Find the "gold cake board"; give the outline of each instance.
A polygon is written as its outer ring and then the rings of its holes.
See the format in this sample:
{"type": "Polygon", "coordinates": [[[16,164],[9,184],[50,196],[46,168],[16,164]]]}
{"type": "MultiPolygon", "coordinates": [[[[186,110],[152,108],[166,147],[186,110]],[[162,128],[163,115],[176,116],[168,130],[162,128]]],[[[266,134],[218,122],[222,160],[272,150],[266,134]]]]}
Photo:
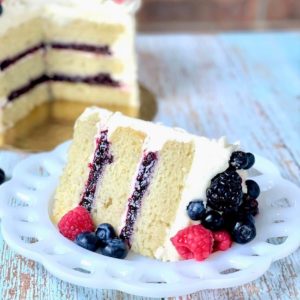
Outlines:
{"type": "MultiPolygon", "coordinates": [[[[30,152],[48,151],[52,149],[56,146],[65,141],[72,138],[74,122],[85,109],[90,106],[95,106],[95,104],[89,103],[83,103],[59,100],[49,101],[37,107],[27,116],[10,129],[0,136],[0,148],[5,149],[16,150],[30,152]]],[[[119,106],[100,106],[113,111],[119,111],[131,117],[137,117],[146,120],[152,120],[156,113],[157,108],[155,96],[146,88],[140,85],[140,97],[141,105],[139,109],[119,106]]]]}

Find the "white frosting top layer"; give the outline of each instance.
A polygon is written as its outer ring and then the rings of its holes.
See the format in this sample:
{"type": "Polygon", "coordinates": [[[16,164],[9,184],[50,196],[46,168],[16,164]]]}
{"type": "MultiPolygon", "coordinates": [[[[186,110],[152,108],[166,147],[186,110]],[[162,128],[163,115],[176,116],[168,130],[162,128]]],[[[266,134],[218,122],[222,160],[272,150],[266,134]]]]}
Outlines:
{"type": "Polygon", "coordinates": [[[58,23],[62,23],[63,24],[71,21],[75,19],[80,19],[89,20],[94,22],[114,24],[115,23],[119,24],[132,22],[132,17],[129,13],[128,6],[116,4],[114,1],[86,0],[51,0],[51,2],[47,0],[5,0],[3,3],[3,13],[0,18],[0,35],[5,33],[10,27],[16,27],[29,20],[37,17],[48,18],[58,23]]]}
{"type": "MultiPolygon", "coordinates": [[[[177,211],[175,219],[170,228],[167,229],[165,243],[155,251],[155,257],[165,261],[175,261],[180,259],[175,247],[171,244],[170,238],[176,235],[176,232],[194,223],[189,218],[186,212],[186,208],[191,200],[200,199],[206,203],[206,191],[213,177],[219,173],[225,171],[228,167],[228,162],[232,153],[238,149],[239,144],[227,144],[225,137],[217,140],[199,137],[186,133],[183,129],[177,128],[177,129],[166,127],[161,125],[135,119],[124,116],[120,113],[114,113],[108,123],[109,137],[118,127],[130,127],[147,134],[147,138],[144,144],[144,150],[149,151],[159,151],[168,140],[174,140],[182,142],[194,142],[195,148],[195,152],[194,157],[190,171],[185,181],[185,185],[177,211]]],[[[96,110],[100,113],[106,113],[107,111],[95,108],[90,108],[84,113],[81,118],[85,118],[96,110]]],[[[119,230],[124,226],[126,211],[123,216],[123,223],[120,227],[119,230]]],[[[135,176],[132,183],[132,191],[134,187],[135,176]]],[[[244,180],[245,174],[241,174],[244,180]]]]}

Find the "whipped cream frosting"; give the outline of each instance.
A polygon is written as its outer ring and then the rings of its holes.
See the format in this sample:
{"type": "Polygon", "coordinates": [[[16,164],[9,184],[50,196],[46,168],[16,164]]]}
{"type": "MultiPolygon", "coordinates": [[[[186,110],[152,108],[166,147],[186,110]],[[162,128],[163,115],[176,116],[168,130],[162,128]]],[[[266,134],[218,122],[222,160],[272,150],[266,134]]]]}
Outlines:
{"type": "Polygon", "coordinates": [[[94,22],[114,24],[112,23],[125,23],[132,22],[132,16],[129,12],[134,12],[134,6],[137,10],[139,6],[139,1],[134,1],[136,5],[122,5],[118,4],[113,1],[85,0],[51,0],[51,2],[47,0],[5,0],[3,3],[3,13],[0,18],[0,35],[4,34],[9,28],[21,26],[21,24],[34,18],[48,18],[60,24],[64,24],[77,19],[90,20],[94,22]]]}

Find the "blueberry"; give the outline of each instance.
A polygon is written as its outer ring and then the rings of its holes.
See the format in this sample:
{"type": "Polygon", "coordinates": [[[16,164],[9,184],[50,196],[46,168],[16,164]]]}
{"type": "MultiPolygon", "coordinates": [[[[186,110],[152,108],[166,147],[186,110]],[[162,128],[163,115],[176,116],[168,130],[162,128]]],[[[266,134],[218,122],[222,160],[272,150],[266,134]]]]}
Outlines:
{"type": "Polygon", "coordinates": [[[245,185],[246,183],[247,189],[247,195],[252,199],[257,199],[260,194],[260,190],[259,186],[255,181],[251,180],[246,180],[245,185]]]}
{"type": "Polygon", "coordinates": [[[97,238],[98,236],[100,246],[105,246],[107,242],[107,240],[112,239],[113,239],[117,236],[116,235],[115,231],[111,224],[106,223],[102,223],[104,224],[101,224],[97,227],[96,232],[97,238]]]}
{"type": "Polygon", "coordinates": [[[76,244],[88,250],[92,251],[96,251],[99,245],[99,240],[95,233],[93,232],[85,232],[80,234],[76,237],[75,242],[76,244]]]}
{"type": "Polygon", "coordinates": [[[209,210],[211,211],[206,212],[203,218],[201,223],[204,227],[213,231],[216,231],[222,229],[224,226],[224,219],[222,215],[218,212],[213,210],[209,210]]]}
{"type": "Polygon", "coordinates": [[[235,223],[231,232],[232,239],[237,243],[241,244],[245,244],[251,241],[255,238],[256,234],[256,229],[254,223],[249,221],[250,220],[246,220],[244,221],[238,221],[235,223]]]}
{"type": "Polygon", "coordinates": [[[202,200],[194,200],[189,203],[187,207],[187,213],[190,219],[195,221],[200,220],[204,216],[205,212],[205,208],[202,200]]]}
{"type": "Polygon", "coordinates": [[[1,168],[0,170],[0,185],[4,183],[5,179],[6,175],[5,177],[5,173],[1,168]]]}
{"type": "Polygon", "coordinates": [[[3,11],[3,7],[1,3],[0,4],[0,17],[2,15],[3,11]]]}
{"type": "Polygon", "coordinates": [[[254,223],[255,221],[251,213],[247,211],[242,209],[242,207],[241,206],[238,210],[224,213],[223,215],[224,221],[224,227],[230,231],[233,229],[234,225],[238,222],[249,222],[254,223]]]}
{"type": "Polygon", "coordinates": [[[128,247],[126,243],[121,239],[117,238],[113,238],[115,239],[108,239],[106,242],[106,246],[100,250],[101,254],[111,257],[121,259],[123,259],[127,256],[128,252],[128,247]]]}
{"type": "Polygon", "coordinates": [[[249,169],[254,165],[255,161],[255,156],[251,153],[247,152],[249,153],[246,153],[247,157],[247,164],[244,168],[245,170],[249,169]]]}
{"type": "Polygon", "coordinates": [[[237,170],[243,169],[248,166],[248,161],[247,154],[244,152],[240,151],[237,151],[233,152],[230,158],[230,159],[229,163],[231,167],[235,168],[237,170]]]}

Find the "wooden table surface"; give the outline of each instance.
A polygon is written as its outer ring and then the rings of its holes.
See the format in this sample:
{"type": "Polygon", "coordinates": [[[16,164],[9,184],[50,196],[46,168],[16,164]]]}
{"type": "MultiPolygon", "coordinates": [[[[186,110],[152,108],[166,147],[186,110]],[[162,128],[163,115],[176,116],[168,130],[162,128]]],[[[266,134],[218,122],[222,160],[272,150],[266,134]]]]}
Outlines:
{"type": "MultiPolygon", "coordinates": [[[[158,110],[155,120],[163,122],[168,125],[182,127],[194,133],[211,137],[227,136],[230,141],[240,140],[244,148],[267,157],[278,165],[284,177],[299,185],[300,181],[300,33],[289,33],[200,35],[143,35],[138,38],[138,47],[140,71],[140,80],[157,95],[158,103],[158,110]]],[[[76,299],[143,299],[119,292],[88,289],[69,284],[57,279],[48,273],[41,265],[26,259],[10,250],[0,237],[1,264],[0,269],[0,299],[53,299],[57,300],[76,299]]],[[[265,275],[253,282],[237,288],[204,291],[188,296],[189,299],[300,299],[300,250],[273,265],[265,275]]]]}

